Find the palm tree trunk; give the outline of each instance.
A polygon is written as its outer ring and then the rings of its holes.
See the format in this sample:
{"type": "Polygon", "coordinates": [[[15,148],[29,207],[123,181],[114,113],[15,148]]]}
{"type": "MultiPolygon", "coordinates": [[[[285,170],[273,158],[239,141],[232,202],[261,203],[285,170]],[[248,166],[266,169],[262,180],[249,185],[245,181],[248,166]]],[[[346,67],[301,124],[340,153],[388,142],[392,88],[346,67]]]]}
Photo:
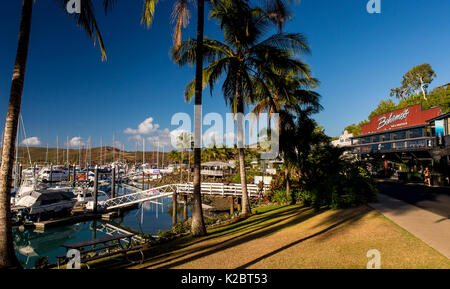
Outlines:
{"type": "MultiPolygon", "coordinates": [[[[286,165],[285,170],[284,174],[285,172],[286,188],[286,196],[287,200],[289,199],[290,195],[290,179],[289,170],[287,166],[286,165]]],[[[294,201],[292,198],[291,203],[294,203],[294,201]]]]}
{"type": "Polygon", "coordinates": [[[12,234],[10,202],[11,194],[12,173],[15,150],[15,143],[20,112],[21,99],[23,90],[28,51],[31,26],[32,8],[33,0],[23,0],[21,20],[18,44],[12,82],[5,127],[4,145],[2,152],[2,162],[0,172],[0,268],[17,267],[21,267],[15,254],[12,234]]]}
{"type": "Polygon", "coordinates": [[[238,87],[237,98],[237,114],[238,136],[239,160],[240,172],[242,192],[242,215],[246,216],[251,214],[251,210],[249,200],[247,189],[246,173],[245,168],[245,162],[244,139],[244,103],[243,98],[240,93],[240,89],[238,87]]]}
{"type": "Polygon", "coordinates": [[[197,32],[196,65],[195,91],[194,134],[195,141],[194,156],[194,169],[193,184],[194,190],[193,194],[192,215],[191,232],[193,236],[202,236],[206,234],[206,229],[204,224],[202,207],[201,192],[201,178],[200,174],[201,164],[201,127],[202,123],[201,119],[202,91],[202,77],[203,55],[203,42],[204,20],[204,0],[198,0],[198,15],[197,32]]]}

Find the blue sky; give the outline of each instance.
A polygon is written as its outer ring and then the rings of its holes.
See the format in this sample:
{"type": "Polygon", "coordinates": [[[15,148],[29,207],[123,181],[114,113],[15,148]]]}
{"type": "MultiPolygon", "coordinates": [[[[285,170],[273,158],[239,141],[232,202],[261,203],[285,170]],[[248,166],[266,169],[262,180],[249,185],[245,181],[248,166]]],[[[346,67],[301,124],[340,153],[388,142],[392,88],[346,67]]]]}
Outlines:
{"type": "MultiPolygon", "coordinates": [[[[177,128],[170,124],[172,114],[179,112],[193,113],[193,105],[183,101],[183,89],[195,74],[192,67],[179,68],[168,56],[172,41],[172,25],[169,21],[173,0],[163,0],[159,2],[154,23],[150,30],[140,24],[142,0],[120,1],[106,18],[99,4],[96,12],[108,54],[108,62],[102,62],[99,50],[61,9],[55,0],[37,0],[34,6],[30,47],[22,104],[22,111],[27,137],[38,137],[42,145],[56,146],[56,135],[62,144],[69,137],[81,136],[84,141],[91,136],[94,147],[99,145],[101,137],[104,144],[112,144],[112,134],[129,149],[134,149],[135,144],[124,130],[137,131],[139,124],[151,117],[157,126],[143,127],[147,137],[154,137],[177,128]]],[[[414,65],[430,63],[438,75],[430,87],[450,83],[449,20],[450,0],[381,0],[381,14],[369,14],[366,10],[367,0],[304,0],[293,7],[293,18],[286,27],[286,31],[303,33],[308,37],[312,50],[312,55],[300,57],[310,64],[315,76],[322,82],[319,91],[325,109],[315,117],[330,136],[338,136],[346,125],[364,120],[381,100],[387,98],[391,87],[398,87],[403,74],[414,65]]],[[[2,1],[0,16],[0,126],[4,128],[12,72],[17,44],[21,4],[20,0],[2,1]]],[[[204,91],[204,113],[213,112],[224,113],[229,111],[218,88],[211,97],[208,90],[204,91]]],[[[208,21],[204,33],[213,37],[222,37],[215,22],[208,21]]],[[[190,25],[184,33],[184,39],[195,36],[196,14],[194,10],[190,25]]],[[[93,0],[97,5],[101,0],[93,0]]]]}

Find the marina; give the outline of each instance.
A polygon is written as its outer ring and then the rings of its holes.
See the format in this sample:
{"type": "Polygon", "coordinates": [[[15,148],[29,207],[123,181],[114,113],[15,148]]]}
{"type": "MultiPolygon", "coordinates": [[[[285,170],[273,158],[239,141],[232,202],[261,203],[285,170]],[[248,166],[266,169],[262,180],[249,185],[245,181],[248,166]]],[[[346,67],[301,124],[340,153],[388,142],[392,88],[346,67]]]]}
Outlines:
{"type": "MultiPolygon", "coordinates": [[[[133,241],[142,242],[142,235],[150,235],[157,238],[159,232],[172,229],[178,221],[186,221],[191,215],[189,204],[193,194],[193,182],[177,183],[158,186],[151,185],[149,181],[173,174],[173,168],[152,169],[148,164],[129,167],[128,165],[114,163],[109,165],[81,168],[77,165],[69,166],[34,166],[14,175],[17,187],[12,192],[11,208],[15,222],[13,228],[14,243],[19,260],[25,268],[32,268],[44,256],[50,264],[55,264],[63,252],[66,243],[82,242],[119,234],[133,234],[133,241]],[[139,180],[136,176],[143,176],[139,180]]],[[[230,200],[230,213],[234,212],[234,203],[237,202],[239,207],[242,192],[241,184],[225,183],[205,183],[200,186],[202,195],[230,200]]],[[[248,184],[248,195],[252,198],[261,198],[269,187],[248,184]]],[[[205,211],[214,210],[214,206],[203,204],[205,211]]]]}

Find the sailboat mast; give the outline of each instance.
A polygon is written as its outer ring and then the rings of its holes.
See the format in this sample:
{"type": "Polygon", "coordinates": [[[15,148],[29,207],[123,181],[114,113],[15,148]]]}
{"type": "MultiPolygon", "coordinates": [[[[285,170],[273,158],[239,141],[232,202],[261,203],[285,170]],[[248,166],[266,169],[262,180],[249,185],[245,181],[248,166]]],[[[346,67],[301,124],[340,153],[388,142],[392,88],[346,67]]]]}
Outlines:
{"type": "Polygon", "coordinates": [[[158,140],[157,147],[157,169],[159,169],[159,142],[158,140]]]}
{"type": "Polygon", "coordinates": [[[102,139],[101,137],[100,144],[100,165],[103,165],[103,150],[102,143],[102,139]]]}
{"type": "Polygon", "coordinates": [[[70,164],[70,159],[69,155],[70,157],[69,146],[70,146],[69,142],[69,138],[67,135],[67,151],[66,155],[67,159],[67,164],[70,164]]]}
{"type": "Polygon", "coordinates": [[[92,163],[92,140],[90,136],[89,138],[89,165],[93,164],[92,163]]]}
{"type": "Polygon", "coordinates": [[[164,168],[164,145],[162,148],[162,164],[161,162],[162,165],[163,170],[164,168]]]}
{"type": "Polygon", "coordinates": [[[113,132],[113,162],[115,162],[115,135],[113,132]]]}
{"type": "Polygon", "coordinates": [[[143,138],[143,166],[145,163],[145,138],[143,138]]]}
{"type": "Polygon", "coordinates": [[[56,164],[59,164],[59,138],[57,135],[57,141],[56,139],[57,144],[57,148],[56,159],[56,164]]]}
{"type": "Polygon", "coordinates": [[[79,160],[78,164],[80,167],[81,170],[81,139],[79,136],[79,160]]]}
{"type": "Polygon", "coordinates": [[[135,144],[135,160],[134,164],[136,165],[137,157],[137,141],[135,144]]]}

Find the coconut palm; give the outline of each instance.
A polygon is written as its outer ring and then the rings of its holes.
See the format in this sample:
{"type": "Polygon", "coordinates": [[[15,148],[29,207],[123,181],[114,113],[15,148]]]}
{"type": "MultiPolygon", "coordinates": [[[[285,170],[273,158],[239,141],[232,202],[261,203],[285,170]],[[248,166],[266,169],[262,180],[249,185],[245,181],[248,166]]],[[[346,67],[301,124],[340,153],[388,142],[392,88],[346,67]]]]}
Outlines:
{"type": "MultiPolygon", "coordinates": [[[[2,152],[2,162],[0,172],[0,268],[13,267],[19,267],[20,265],[15,254],[12,237],[10,202],[11,195],[10,190],[12,179],[12,172],[15,150],[15,143],[20,112],[21,101],[24,84],[25,73],[28,53],[31,28],[32,9],[34,0],[23,0],[19,36],[10,95],[4,133],[4,144],[2,152]]],[[[81,0],[81,13],[72,14],[77,24],[83,28],[94,42],[99,44],[102,56],[102,60],[106,60],[106,52],[99,28],[95,18],[92,1],[88,0],[81,0]]],[[[105,14],[112,6],[113,0],[105,0],[103,3],[105,10],[105,14]]],[[[62,6],[65,12],[69,0],[56,0],[57,4],[62,6]]]]}
{"type": "MultiPolygon", "coordinates": [[[[224,42],[207,38],[203,42],[203,51],[205,59],[210,63],[204,70],[202,79],[196,78],[188,84],[185,90],[185,96],[189,101],[192,97],[195,83],[201,80],[204,85],[209,84],[211,90],[221,76],[226,75],[222,87],[223,94],[227,104],[231,104],[232,112],[236,114],[238,133],[239,159],[242,190],[242,215],[250,215],[250,208],[247,191],[245,167],[245,156],[243,140],[243,122],[244,104],[254,101],[253,90],[257,78],[268,73],[275,68],[281,70],[305,70],[304,64],[290,56],[301,51],[308,52],[308,47],[305,39],[301,34],[279,32],[263,40],[265,32],[273,26],[271,15],[261,8],[251,8],[246,1],[238,1],[224,0],[222,1],[215,1],[209,17],[217,20],[224,34],[224,42]]],[[[195,38],[182,43],[179,50],[173,52],[174,60],[181,65],[193,63],[196,58],[197,43],[202,43],[195,38]]]]}
{"type": "MultiPolygon", "coordinates": [[[[192,213],[191,232],[193,236],[202,236],[206,234],[206,228],[204,224],[201,197],[201,178],[200,174],[201,166],[201,149],[198,143],[201,142],[201,116],[202,94],[202,83],[200,81],[194,84],[195,94],[195,110],[194,115],[195,119],[194,128],[194,137],[195,141],[194,154],[194,161],[193,196],[192,213]]],[[[191,0],[177,0],[172,11],[172,22],[176,19],[176,23],[173,37],[174,43],[173,50],[178,51],[182,38],[181,33],[183,28],[189,23],[190,13],[190,7],[191,0]]],[[[155,10],[158,0],[144,0],[143,13],[141,21],[149,27],[152,23],[155,14],[155,10]]],[[[197,39],[202,40],[204,32],[204,0],[197,0],[197,39]]],[[[202,45],[198,45],[196,53],[196,60],[192,63],[196,63],[196,78],[201,80],[203,71],[203,52],[202,45]]]]}
{"type": "MultiPolygon", "coordinates": [[[[173,46],[176,51],[179,47],[182,39],[182,30],[187,27],[190,21],[191,13],[191,6],[194,1],[192,0],[177,0],[173,5],[171,16],[171,22],[175,24],[173,32],[173,46]]],[[[146,25],[149,29],[152,25],[158,0],[143,0],[143,11],[141,21],[141,23],[146,25]]]]}
{"type": "MultiPolygon", "coordinates": [[[[318,80],[311,77],[311,72],[306,64],[300,71],[271,71],[257,78],[265,81],[257,81],[255,86],[254,93],[258,102],[255,106],[252,112],[256,114],[267,111],[269,116],[268,120],[269,122],[268,127],[270,128],[271,115],[275,113],[279,115],[277,127],[280,137],[283,132],[282,128],[285,119],[291,117],[290,115],[293,111],[297,111],[308,108],[312,114],[321,110],[322,108],[319,102],[320,95],[309,89],[318,86],[318,80]]],[[[289,173],[292,165],[287,159],[283,157],[286,183],[286,195],[290,196],[290,178],[289,173]]],[[[280,142],[280,152],[284,155],[286,151],[293,150],[286,142],[280,142]]],[[[270,139],[270,135],[267,137],[270,139]]]]}
{"type": "MultiPolygon", "coordinates": [[[[195,93],[194,132],[195,143],[194,152],[194,177],[193,184],[194,190],[193,194],[192,219],[191,233],[195,236],[201,236],[206,234],[206,229],[204,225],[203,214],[201,206],[201,193],[200,195],[201,181],[200,173],[201,167],[201,118],[202,96],[203,62],[203,56],[204,50],[203,46],[204,24],[204,0],[198,0],[197,11],[197,39],[199,43],[192,52],[194,56],[191,63],[196,65],[196,77],[197,81],[193,81],[191,87],[193,96],[195,93]]],[[[189,22],[190,14],[190,4],[193,0],[179,0],[175,2],[171,17],[173,23],[176,18],[176,24],[174,28],[174,38],[173,36],[174,45],[173,50],[177,54],[181,44],[182,35],[181,37],[182,28],[185,28],[189,22]]],[[[289,14],[283,0],[271,0],[266,1],[270,20],[276,22],[280,28],[289,14]]],[[[143,13],[141,22],[146,24],[149,28],[154,18],[155,10],[158,0],[144,0],[143,13]]],[[[217,1],[209,0],[213,4],[217,1]]]]}

